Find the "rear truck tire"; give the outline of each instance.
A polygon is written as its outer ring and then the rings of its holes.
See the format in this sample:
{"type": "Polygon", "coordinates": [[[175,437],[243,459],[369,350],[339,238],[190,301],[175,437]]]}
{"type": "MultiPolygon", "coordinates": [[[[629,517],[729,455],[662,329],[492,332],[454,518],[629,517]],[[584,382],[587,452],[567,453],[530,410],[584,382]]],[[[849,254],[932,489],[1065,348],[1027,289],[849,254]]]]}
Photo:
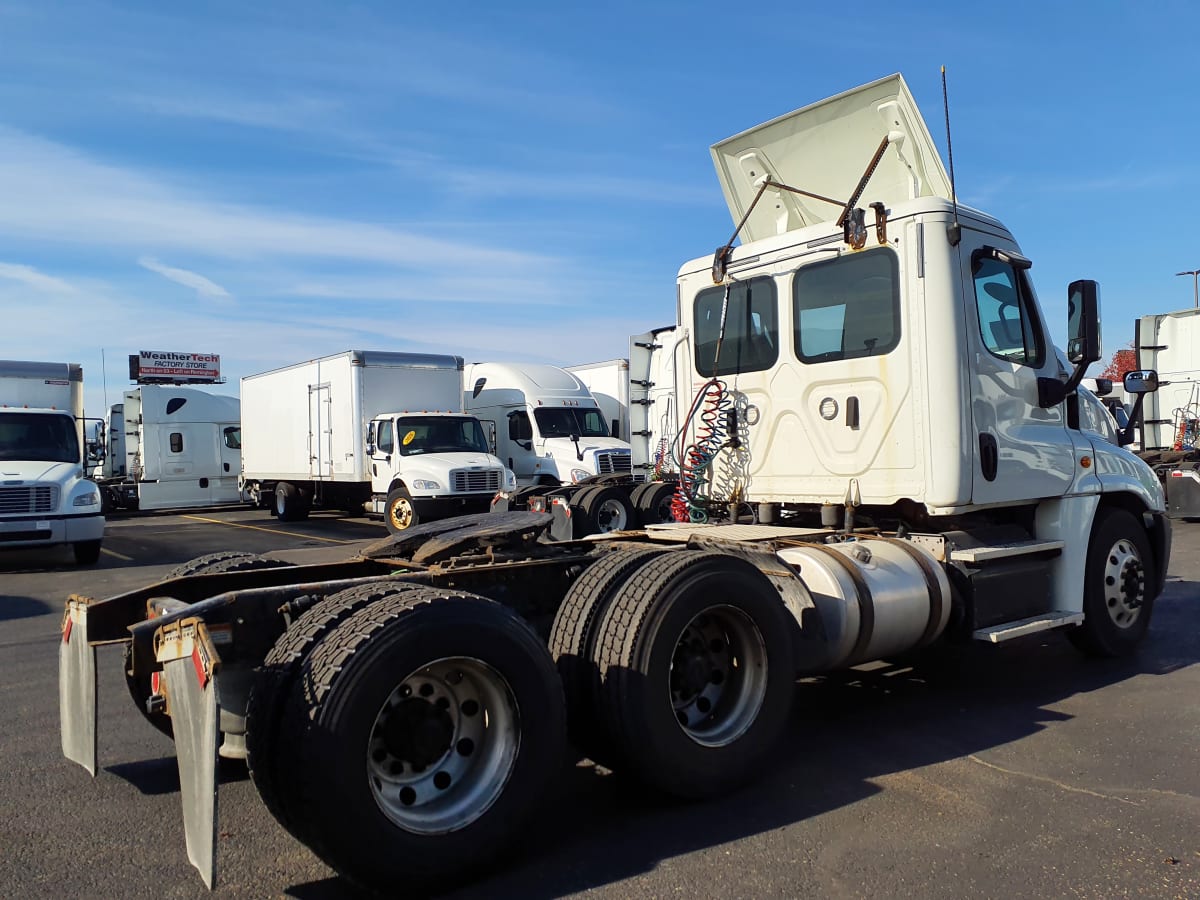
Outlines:
{"type": "Polygon", "coordinates": [[[288,482],[277,482],[274,491],[273,511],[276,518],[280,521],[299,521],[307,518],[309,511],[309,503],[297,486],[288,482]]]}
{"type": "Polygon", "coordinates": [[[78,565],[94,565],[99,559],[102,541],[101,540],[77,541],[72,546],[75,563],[78,565]]]}
{"type": "Polygon", "coordinates": [[[633,528],[636,520],[633,508],[624,492],[616,487],[599,487],[587,491],[578,501],[578,505],[584,516],[586,523],[586,534],[605,533],[633,528]]]}
{"type": "Polygon", "coordinates": [[[352,881],[385,893],[439,891],[453,886],[494,861],[515,841],[564,766],[565,714],[562,689],[548,651],[532,629],[508,608],[480,596],[423,588],[375,601],[344,621],[303,659],[287,700],[281,725],[281,745],[294,755],[297,778],[287,783],[307,843],[325,862],[352,881]]]}
{"type": "Polygon", "coordinates": [[[623,586],[606,610],[595,652],[601,682],[600,711],[617,753],[613,768],[626,771],[647,785],[684,798],[701,798],[727,792],[758,774],[786,724],[793,694],[792,620],[774,587],[749,563],[727,553],[679,550],[647,563],[623,586]]]}
{"type": "MultiPolygon", "coordinates": [[[[291,567],[293,563],[243,551],[222,551],[198,557],[178,566],[166,575],[164,580],[200,574],[208,574],[280,567],[291,567]]],[[[132,645],[126,643],[123,660],[123,670],[130,695],[141,714],[157,730],[169,737],[173,737],[173,729],[170,716],[161,711],[151,712],[146,704],[153,693],[150,673],[136,676],[131,674],[132,664],[132,645]]]]}
{"type": "Polygon", "coordinates": [[[280,744],[280,728],[283,704],[305,657],[340,624],[368,605],[389,597],[401,595],[423,585],[384,582],[359,585],[330,595],[305,611],[278,639],[254,674],[249,693],[246,716],[247,764],[251,778],[269,811],[284,828],[302,841],[303,835],[295,823],[289,795],[282,787],[300,775],[293,765],[295,757],[289,748],[280,744]]]}
{"type": "Polygon", "coordinates": [[[676,491],[676,484],[668,482],[650,482],[639,486],[631,497],[641,526],[673,522],[672,502],[676,491]]]}
{"type": "Polygon", "coordinates": [[[1084,581],[1083,623],[1067,632],[1072,643],[1087,656],[1118,657],[1133,653],[1148,629],[1154,605],[1152,586],[1156,583],[1155,562],[1148,538],[1134,515],[1122,509],[1100,510],[1093,527],[1086,559],[1084,581]]]}
{"type": "Polygon", "coordinates": [[[598,720],[597,699],[600,688],[600,678],[594,660],[600,620],[617,592],[638,568],[665,552],[659,549],[608,552],[585,570],[571,586],[558,609],[551,629],[549,648],[562,681],[567,705],[568,734],[573,743],[594,760],[606,761],[609,757],[608,739],[598,720]]]}
{"type": "Polygon", "coordinates": [[[387,530],[392,534],[399,534],[420,523],[420,518],[417,512],[410,493],[405,486],[400,485],[390,491],[387,497],[384,517],[387,530]]]}
{"type": "Polygon", "coordinates": [[[165,576],[166,580],[193,575],[221,573],[293,566],[293,563],[246,551],[227,550],[207,554],[193,559],[176,567],[165,576]]]}

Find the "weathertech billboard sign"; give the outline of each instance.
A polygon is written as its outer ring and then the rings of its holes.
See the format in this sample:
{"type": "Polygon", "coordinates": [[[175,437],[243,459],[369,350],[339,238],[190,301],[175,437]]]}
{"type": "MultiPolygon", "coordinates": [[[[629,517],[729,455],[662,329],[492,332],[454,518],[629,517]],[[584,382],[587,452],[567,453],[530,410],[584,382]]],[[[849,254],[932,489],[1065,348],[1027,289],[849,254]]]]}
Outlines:
{"type": "Polygon", "coordinates": [[[220,381],[220,356],[215,354],[186,353],[155,351],[140,351],[139,355],[130,355],[130,376],[132,380],[141,382],[152,381],[172,381],[211,382],[220,381]]]}

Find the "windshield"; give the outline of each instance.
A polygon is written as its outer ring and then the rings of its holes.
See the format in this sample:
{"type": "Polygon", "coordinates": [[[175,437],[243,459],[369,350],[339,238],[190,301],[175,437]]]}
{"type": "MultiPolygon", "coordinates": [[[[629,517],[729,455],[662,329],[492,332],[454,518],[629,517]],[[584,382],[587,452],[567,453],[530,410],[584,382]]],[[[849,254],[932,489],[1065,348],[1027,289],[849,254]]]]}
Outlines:
{"type": "Polygon", "coordinates": [[[0,413],[0,460],[10,461],[27,460],[80,463],[80,449],[74,420],[69,416],[50,413],[0,413]]]}
{"type": "Polygon", "coordinates": [[[583,437],[602,437],[609,436],[608,426],[603,416],[598,409],[562,408],[539,408],[533,411],[541,437],[568,437],[574,434],[583,437]]]}
{"type": "Polygon", "coordinates": [[[430,417],[404,417],[396,419],[396,433],[400,455],[406,456],[445,452],[468,452],[489,453],[489,448],[480,423],[474,418],[430,417]]]}

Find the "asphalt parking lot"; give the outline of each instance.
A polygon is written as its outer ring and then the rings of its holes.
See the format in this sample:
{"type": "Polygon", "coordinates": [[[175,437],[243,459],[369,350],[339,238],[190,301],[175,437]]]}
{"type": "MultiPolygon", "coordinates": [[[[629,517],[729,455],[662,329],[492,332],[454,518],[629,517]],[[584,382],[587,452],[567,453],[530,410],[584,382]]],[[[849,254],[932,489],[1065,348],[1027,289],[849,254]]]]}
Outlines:
{"type": "MultiPolygon", "coordinates": [[[[1177,523],[1171,570],[1147,640],[1137,658],[1117,661],[1087,661],[1054,632],[902,666],[876,665],[800,684],[791,728],[760,781],[734,795],[707,803],[681,804],[646,796],[615,777],[583,765],[571,768],[544,819],[522,836],[523,852],[507,867],[456,897],[553,897],[580,894],[603,898],[724,897],[979,897],[1196,898],[1200,891],[1200,526],[1177,523]]],[[[118,648],[104,648],[99,658],[99,771],[95,779],[60,756],[56,663],[62,601],[72,591],[106,597],[156,580],[180,562],[223,548],[267,552],[296,562],[337,559],[386,534],[371,520],[315,516],[307,522],[280,524],[259,510],[225,510],[111,519],[98,566],[74,569],[68,552],[0,557],[0,897],[195,897],[207,894],[184,849],[173,745],[144,722],[125,692],[118,648]]],[[[227,765],[221,783],[217,897],[353,897],[353,890],[279,827],[263,807],[243,769],[227,765]]]]}

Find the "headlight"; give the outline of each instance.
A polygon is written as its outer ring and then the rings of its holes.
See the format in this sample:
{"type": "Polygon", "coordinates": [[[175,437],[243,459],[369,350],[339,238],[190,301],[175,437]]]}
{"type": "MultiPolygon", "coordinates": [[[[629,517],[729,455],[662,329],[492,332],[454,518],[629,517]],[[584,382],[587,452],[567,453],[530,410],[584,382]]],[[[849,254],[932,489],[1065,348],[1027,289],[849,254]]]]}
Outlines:
{"type": "Polygon", "coordinates": [[[82,494],[74,498],[72,506],[79,507],[99,505],[99,496],[97,491],[92,491],[85,494],[82,494]]]}
{"type": "Polygon", "coordinates": [[[578,482],[591,477],[593,473],[584,469],[575,468],[570,470],[570,478],[573,483],[578,482]]]}
{"type": "Polygon", "coordinates": [[[414,479],[412,482],[412,486],[418,490],[434,491],[441,490],[441,486],[438,482],[429,480],[414,479]]]}
{"type": "Polygon", "coordinates": [[[515,472],[506,468],[504,471],[503,482],[505,492],[514,492],[517,488],[517,478],[515,472]]]}

